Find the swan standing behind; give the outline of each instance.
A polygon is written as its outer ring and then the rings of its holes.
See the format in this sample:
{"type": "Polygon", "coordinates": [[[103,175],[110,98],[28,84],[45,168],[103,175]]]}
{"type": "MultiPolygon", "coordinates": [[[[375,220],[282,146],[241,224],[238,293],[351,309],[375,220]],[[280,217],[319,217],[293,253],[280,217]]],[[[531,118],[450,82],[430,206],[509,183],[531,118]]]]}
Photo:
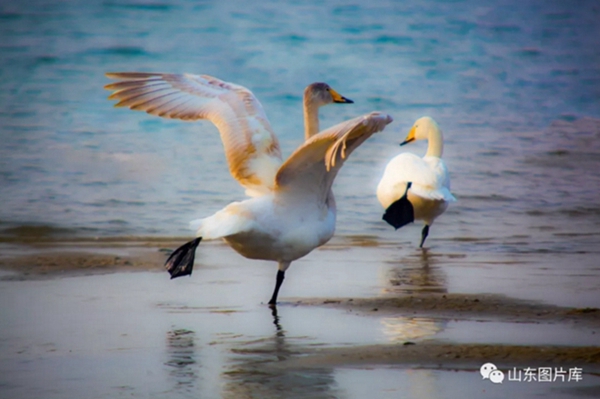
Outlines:
{"type": "Polygon", "coordinates": [[[318,133],[318,107],[332,102],[351,103],[325,84],[310,85],[305,92],[304,108],[306,141],[283,163],[279,145],[261,105],[252,93],[246,88],[205,75],[142,73],[108,73],[107,77],[120,80],[104,87],[115,92],[108,98],[121,100],[115,105],[141,111],[163,117],[190,120],[207,119],[216,125],[220,133],[231,175],[244,187],[251,198],[230,204],[210,217],[196,221],[197,237],[176,249],[167,260],[165,265],[172,278],[192,274],[195,251],[201,240],[223,239],[236,251],[247,258],[278,261],[275,289],[268,304],[275,305],[285,272],[293,261],[304,256],[330,239],[335,231],[336,208],[331,186],[346,158],[371,135],[384,129],[393,120],[390,116],[375,112],[344,122],[318,133]]]}
{"type": "Polygon", "coordinates": [[[432,118],[425,116],[415,122],[401,146],[410,142],[418,140],[428,140],[428,148],[425,156],[421,158],[411,153],[402,153],[391,160],[388,164],[377,189],[377,196],[380,203],[386,210],[383,219],[397,229],[417,219],[424,221],[425,225],[422,231],[420,246],[422,248],[433,221],[447,209],[449,203],[457,200],[450,192],[450,180],[446,166],[441,158],[443,151],[443,137],[438,125],[432,118]]]}

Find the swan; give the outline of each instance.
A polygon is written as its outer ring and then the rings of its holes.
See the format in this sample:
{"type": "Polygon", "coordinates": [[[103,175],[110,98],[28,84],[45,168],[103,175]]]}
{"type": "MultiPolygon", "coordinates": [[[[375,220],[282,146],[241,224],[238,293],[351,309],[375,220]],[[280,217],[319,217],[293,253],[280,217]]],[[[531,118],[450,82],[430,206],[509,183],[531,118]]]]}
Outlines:
{"type": "Polygon", "coordinates": [[[192,274],[196,249],[202,240],[222,239],[239,254],[250,259],[272,260],[278,262],[275,287],[268,305],[275,306],[280,288],[291,262],[306,255],[329,240],[334,235],[336,216],[336,204],[331,188],[335,177],[349,155],[374,133],[381,131],[393,120],[386,114],[374,112],[343,122],[318,133],[318,107],[332,102],[345,103],[352,102],[323,83],[314,84],[306,88],[304,99],[305,141],[283,162],[279,145],[261,105],[252,92],[244,87],[206,75],[125,72],[121,73],[106,73],[107,77],[119,80],[104,87],[114,92],[108,98],[120,100],[115,105],[145,112],[162,117],[189,120],[207,119],[218,128],[231,174],[246,190],[247,199],[232,203],[209,217],[196,221],[196,238],[177,248],[166,261],[165,266],[172,278],[192,274]]]}
{"type": "Polygon", "coordinates": [[[449,203],[457,200],[450,192],[450,180],[447,168],[441,158],[443,151],[443,138],[441,130],[433,118],[425,116],[418,119],[411,128],[406,138],[400,145],[402,146],[413,141],[422,140],[428,140],[428,147],[425,156],[421,158],[411,153],[402,153],[393,158],[387,165],[377,188],[377,198],[385,210],[383,217],[385,221],[397,229],[417,219],[423,220],[425,224],[422,230],[420,246],[422,248],[431,226],[436,218],[440,216],[447,208],[449,203]]]}

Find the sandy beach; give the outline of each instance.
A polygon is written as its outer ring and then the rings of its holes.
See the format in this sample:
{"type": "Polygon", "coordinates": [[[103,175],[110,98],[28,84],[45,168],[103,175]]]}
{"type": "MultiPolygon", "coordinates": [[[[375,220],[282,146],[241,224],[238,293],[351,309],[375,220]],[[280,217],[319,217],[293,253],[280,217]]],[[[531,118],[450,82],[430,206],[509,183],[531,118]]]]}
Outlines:
{"type": "Polygon", "coordinates": [[[1,266],[0,295],[4,305],[1,311],[2,398],[112,397],[330,397],[359,398],[366,394],[365,384],[371,387],[373,398],[401,397],[405,389],[430,389],[425,397],[440,398],[468,395],[491,397],[549,395],[562,398],[593,397],[599,393],[600,379],[600,310],[591,306],[576,307],[486,293],[453,292],[438,284],[421,281],[431,270],[399,283],[397,273],[385,274],[365,263],[366,272],[379,277],[367,279],[360,272],[353,276],[343,258],[355,258],[374,246],[346,246],[343,240],[334,241],[292,269],[276,312],[266,305],[275,269],[269,262],[249,262],[219,243],[201,247],[193,276],[170,281],[161,264],[176,241],[152,238],[67,241],[5,242],[1,266]],[[508,380],[508,371],[543,367],[566,372],[572,368],[584,370],[582,381],[525,382],[508,380]],[[490,361],[506,374],[502,385],[482,380],[479,368],[490,361]]]}

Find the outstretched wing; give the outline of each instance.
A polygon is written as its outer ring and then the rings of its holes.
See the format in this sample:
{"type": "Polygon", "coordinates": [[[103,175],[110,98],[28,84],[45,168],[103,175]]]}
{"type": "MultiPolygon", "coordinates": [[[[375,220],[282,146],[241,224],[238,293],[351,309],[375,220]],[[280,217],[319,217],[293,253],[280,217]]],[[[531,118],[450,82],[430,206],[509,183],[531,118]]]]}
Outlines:
{"type": "Polygon", "coordinates": [[[281,192],[288,192],[305,199],[307,195],[315,197],[320,201],[324,201],[329,193],[335,177],[349,155],[374,133],[381,131],[393,120],[389,115],[376,112],[370,113],[336,125],[313,136],[304,142],[285,162],[278,171],[276,178],[276,191],[281,192]]]}
{"type": "Polygon", "coordinates": [[[206,75],[150,73],[124,72],[126,73],[106,73],[107,77],[120,81],[106,85],[105,88],[114,92],[108,98],[119,100],[115,107],[126,107],[162,117],[190,121],[206,119],[212,122],[219,130],[231,174],[246,189],[249,195],[258,195],[273,190],[274,178],[282,162],[280,147],[262,107],[251,91],[241,86],[223,81],[206,75]]]}

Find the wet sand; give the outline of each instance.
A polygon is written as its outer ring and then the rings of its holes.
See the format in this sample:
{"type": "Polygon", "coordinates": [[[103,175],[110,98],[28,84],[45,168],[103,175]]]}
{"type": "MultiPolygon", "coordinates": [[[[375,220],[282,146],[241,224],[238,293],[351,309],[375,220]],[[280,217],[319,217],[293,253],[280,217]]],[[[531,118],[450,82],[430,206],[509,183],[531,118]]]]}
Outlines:
{"type": "Polygon", "coordinates": [[[0,296],[5,306],[1,314],[4,326],[0,338],[1,364],[0,391],[7,397],[61,397],[89,393],[93,397],[119,397],[132,396],[207,397],[361,397],[361,386],[373,384],[372,398],[397,397],[402,385],[423,377],[418,386],[443,381],[444,388],[429,397],[439,398],[477,394],[487,389],[488,396],[549,394],[567,398],[600,393],[600,311],[592,306],[574,307],[495,294],[451,292],[437,275],[435,262],[419,272],[419,282],[396,282],[402,272],[414,276],[415,268],[372,270],[367,260],[364,275],[379,275],[371,281],[359,274],[347,276],[348,264],[339,258],[354,257],[357,263],[373,245],[347,247],[336,241],[290,270],[276,313],[266,306],[275,270],[273,263],[245,261],[219,242],[201,247],[193,277],[170,281],[161,266],[170,249],[178,245],[178,240],[132,239],[110,240],[5,242],[0,260],[0,296]],[[515,382],[501,387],[480,379],[479,366],[491,361],[500,369],[539,367],[583,368],[585,381],[531,385],[515,382]],[[342,286],[327,281],[334,274],[342,286]]]}

